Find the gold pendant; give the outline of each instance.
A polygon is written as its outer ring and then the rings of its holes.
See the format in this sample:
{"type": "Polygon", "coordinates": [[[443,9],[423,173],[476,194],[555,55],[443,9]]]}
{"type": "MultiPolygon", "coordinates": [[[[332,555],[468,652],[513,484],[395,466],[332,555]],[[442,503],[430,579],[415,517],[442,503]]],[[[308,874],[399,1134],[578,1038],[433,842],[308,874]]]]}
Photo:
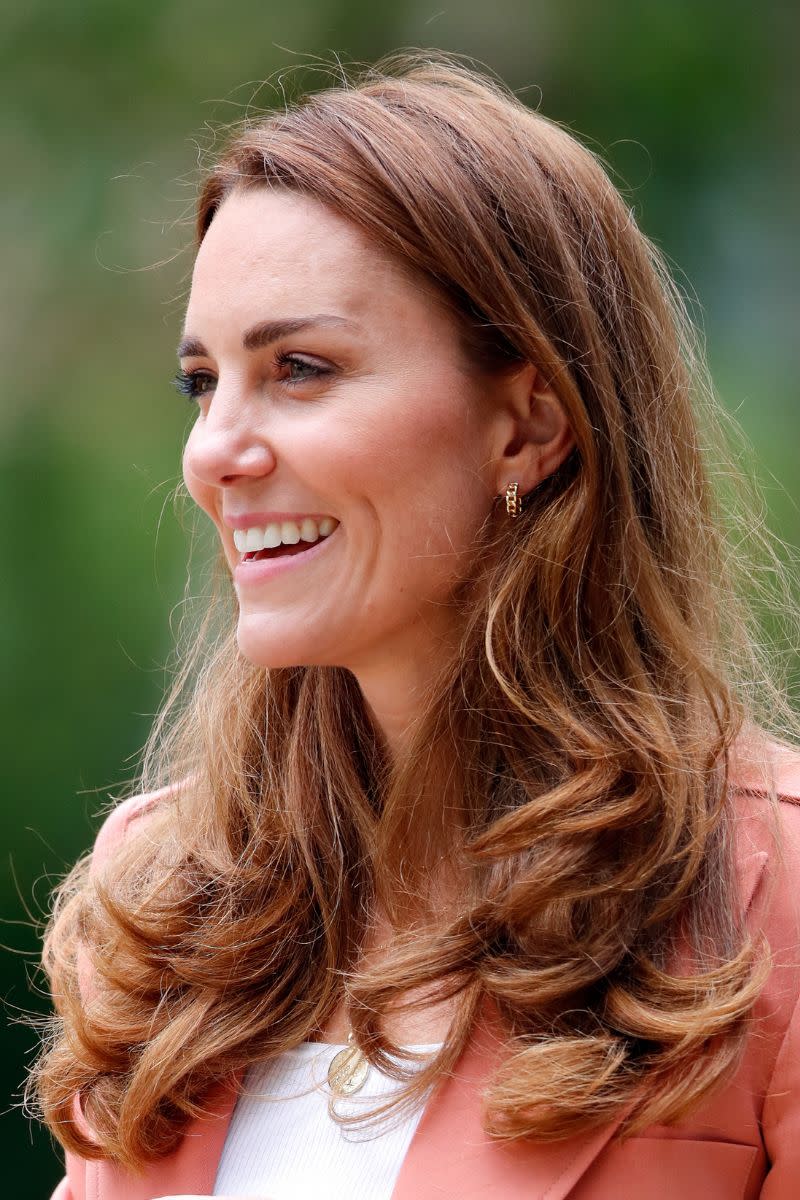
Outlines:
{"type": "Polygon", "coordinates": [[[369,1073],[369,1060],[359,1047],[353,1044],[353,1032],[348,1035],[348,1045],[337,1053],[332,1059],[327,1072],[327,1080],[331,1093],[335,1096],[340,1097],[352,1095],[363,1087],[369,1073]]]}

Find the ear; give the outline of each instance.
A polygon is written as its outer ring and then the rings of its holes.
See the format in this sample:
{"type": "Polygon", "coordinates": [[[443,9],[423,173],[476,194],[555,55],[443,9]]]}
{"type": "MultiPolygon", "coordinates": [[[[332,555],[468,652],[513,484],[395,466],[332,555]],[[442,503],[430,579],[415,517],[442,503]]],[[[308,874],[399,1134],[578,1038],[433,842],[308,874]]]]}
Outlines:
{"type": "Polygon", "coordinates": [[[527,362],[523,367],[501,380],[495,397],[494,450],[491,462],[492,480],[495,495],[503,494],[509,483],[517,480],[522,498],[559,467],[574,446],[574,437],[559,397],[534,365],[527,362]]]}

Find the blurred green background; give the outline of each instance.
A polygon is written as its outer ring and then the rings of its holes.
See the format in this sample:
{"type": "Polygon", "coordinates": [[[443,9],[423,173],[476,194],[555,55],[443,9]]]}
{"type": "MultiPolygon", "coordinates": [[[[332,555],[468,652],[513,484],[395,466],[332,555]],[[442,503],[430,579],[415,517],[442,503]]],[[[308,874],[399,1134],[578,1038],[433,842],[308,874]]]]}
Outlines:
{"type": "Polygon", "coordinates": [[[28,0],[0,16],[0,129],[3,140],[0,299],[2,362],[0,645],[4,675],[0,889],[2,993],[5,1003],[0,1140],[9,1196],[48,1196],[62,1169],[49,1140],[19,1112],[19,1088],[35,1040],[19,1013],[43,1008],[35,970],[38,942],[30,915],[41,916],[52,883],[90,842],[100,808],[128,776],[159,700],[184,580],[189,536],[170,504],[189,407],[169,386],[191,263],[189,218],[197,175],[197,143],[207,146],[213,126],[280,99],[275,86],[259,90],[259,82],[281,70],[288,85],[310,58],[370,61],[400,46],[432,46],[476,56],[544,112],[584,136],[622,176],[641,225],[668,254],[683,284],[696,292],[718,393],[752,440],[770,525],[792,546],[800,544],[796,481],[800,420],[798,405],[798,179],[797,6],[790,2],[681,1],[501,0],[447,6],[403,0],[379,7],[364,0],[310,0],[288,5],[269,0],[163,0],[28,0]]]}

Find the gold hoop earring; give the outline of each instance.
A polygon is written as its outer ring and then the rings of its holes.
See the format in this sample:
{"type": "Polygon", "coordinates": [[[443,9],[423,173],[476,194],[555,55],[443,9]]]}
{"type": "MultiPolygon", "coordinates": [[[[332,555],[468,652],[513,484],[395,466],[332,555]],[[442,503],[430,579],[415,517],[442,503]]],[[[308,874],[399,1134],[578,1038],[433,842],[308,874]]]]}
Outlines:
{"type": "Polygon", "coordinates": [[[515,481],[508,484],[505,494],[506,509],[509,516],[513,519],[519,518],[521,510],[522,502],[518,495],[518,483],[515,481]]]}

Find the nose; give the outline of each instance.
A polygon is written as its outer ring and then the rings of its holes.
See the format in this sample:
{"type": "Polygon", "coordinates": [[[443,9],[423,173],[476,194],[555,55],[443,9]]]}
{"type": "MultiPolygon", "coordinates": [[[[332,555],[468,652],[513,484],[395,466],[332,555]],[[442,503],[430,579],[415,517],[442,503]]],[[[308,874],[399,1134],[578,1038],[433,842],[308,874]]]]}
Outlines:
{"type": "Polygon", "coordinates": [[[183,469],[187,480],[192,476],[208,487],[222,487],[242,477],[260,477],[271,473],[275,466],[274,452],[251,406],[230,395],[226,397],[218,387],[208,408],[198,414],[186,443],[183,456],[183,469]]]}

